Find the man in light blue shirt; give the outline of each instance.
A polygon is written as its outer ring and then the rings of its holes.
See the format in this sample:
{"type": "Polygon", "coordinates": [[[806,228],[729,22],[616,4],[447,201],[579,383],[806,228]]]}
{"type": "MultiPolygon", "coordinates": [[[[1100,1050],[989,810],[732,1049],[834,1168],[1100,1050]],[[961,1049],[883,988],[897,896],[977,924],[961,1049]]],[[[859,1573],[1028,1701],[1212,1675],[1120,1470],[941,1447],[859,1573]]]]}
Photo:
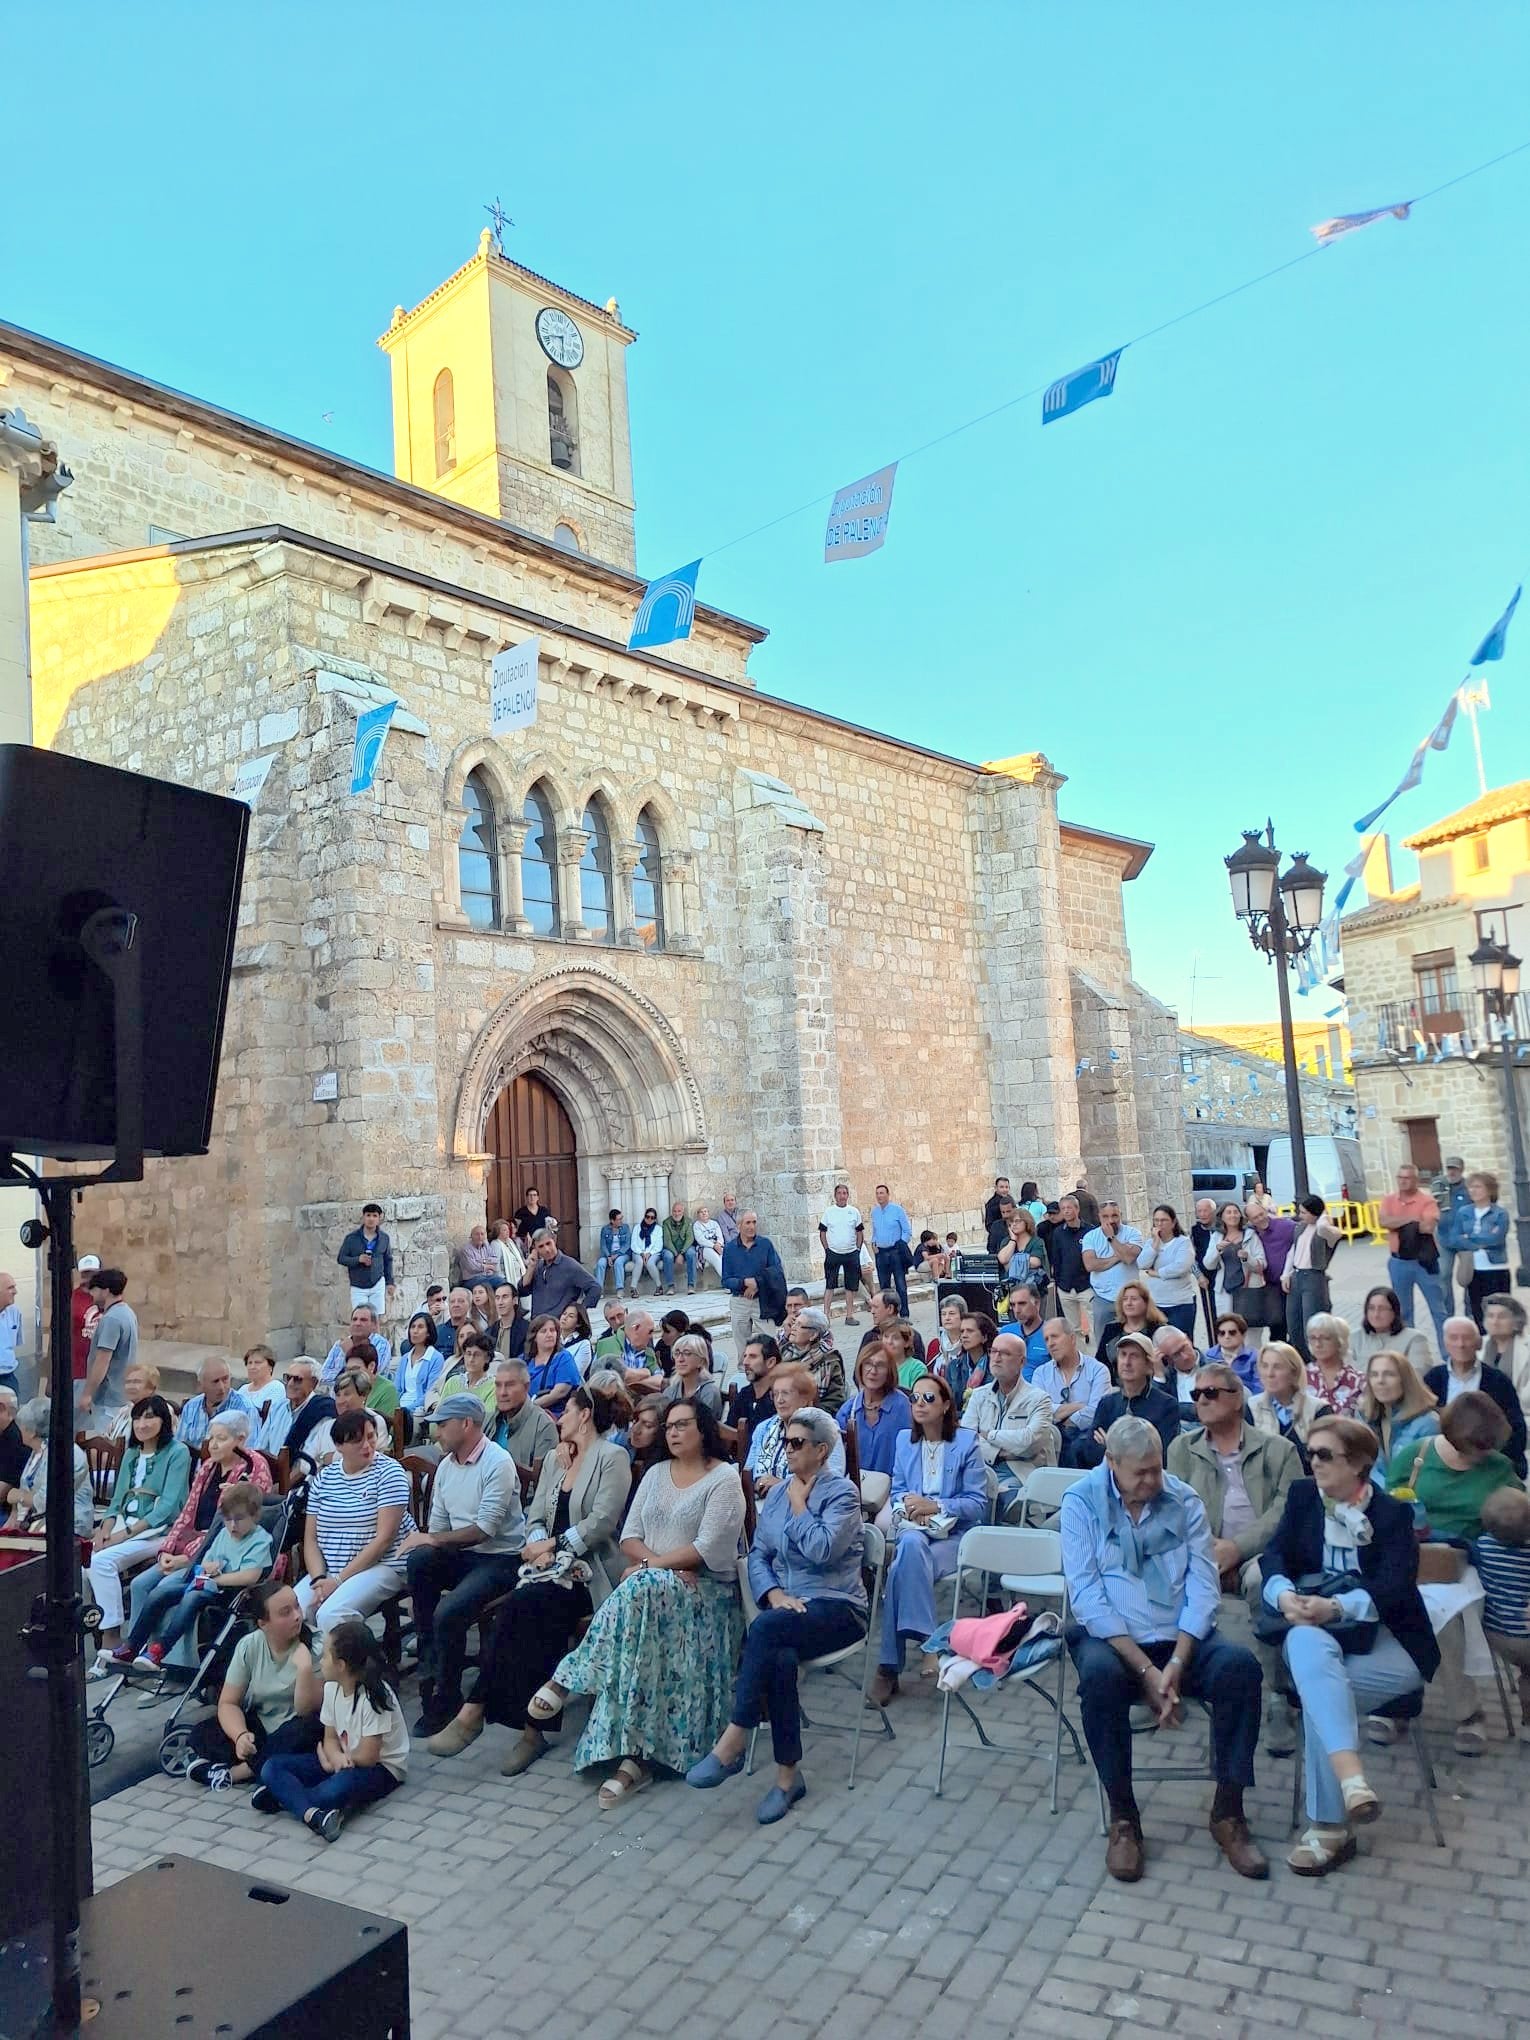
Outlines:
{"type": "Polygon", "coordinates": [[[16,1303],[17,1287],[14,1278],[7,1273],[0,1273],[0,1385],[15,1387],[18,1365],[18,1350],[23,1330],[21,1314],[16,1303]]]}
{"type": "Polygon", "coordinates": [[[1076,1337],[1064,1317],[1046,1321],[1043,1331],[1049,1358],[1030,1373],[1031,1384],[1049,1394],[1054,1406],[1053,1420],[1062,1437],[1061,1465],[1087,1467],[1094,1463],[1090,1449],[1097,1405],[1111,1387],[1111,1378],[1103,1363],[1079,1353],[1076,1337]]]}
{"type": "Polygon", "coordinates": [[[230,1369],[227,1362],[215,1355],[203,1360],[198,1370],[200,1392],[189,1398],[182,1408],[176,1427],[175,1437],[194,1453],[205,1441],[209,1425],[221,1415],[235,1411],[244,1413],[250,1420],[250,1438],[254,1438],[262,1426],[262,1414],[240,1389],[233,1389],[230,1369]]]}
{"type": "Polygon", "coordinates": [[[912,1227],[908,1214],[900,1204],[890,1200],[889,1186],[881,1182],[875,1186],[875,1202],[871,1214],[871,1234],[879,1288],[893,1288],[898,1296],[901,1315],[907,1319],[909,1309],[906,1281],[907,1269],[911,1262],[912,1227]]]}
{"type": "Polygon", "coordinates": [[[1108,1199],[1100,1205],[1100,1224],[1083,1235],[1082,1256],[1091,1284],[1093,1344],[1096,1354],[1102,1350],[1106,1329],[1116,1316],[1115,1299],[1124,1283],[1133,1274],[1145,1239],[1140,1230],[1122,1222],[1119,1203],[1108,1199]]]}
{"type": "Polygon", "coordinates": [[[1165,1730],[1182,1716],[1181,1694],[1209,1706],[1216,1785],[1209,1830],[1234,1870],[1248,1878],[1268,1877],[1268,1863],[1249,1837],[1242,1796],[1254,1782],[1253,1758],[1260,1725],[1261,1669],[1253,1653],[1216,1635],[1221,1590],[1206,1511],[1191,1486],[1165,1474],[1160,1435],[1145,1419],[1123,1415],[1107,1432],[1104,1461],[1063,1495],[1059,1526],[1071,1617],[1068,1644],[1077,1675],[1083,1729],[1109,1809],[1106,1871],[1123,1882],[1140,1880],[1145,1865],[1140,1817],[1132,1785],[1132,1707],[1145,1703],[1165,1730]]]}

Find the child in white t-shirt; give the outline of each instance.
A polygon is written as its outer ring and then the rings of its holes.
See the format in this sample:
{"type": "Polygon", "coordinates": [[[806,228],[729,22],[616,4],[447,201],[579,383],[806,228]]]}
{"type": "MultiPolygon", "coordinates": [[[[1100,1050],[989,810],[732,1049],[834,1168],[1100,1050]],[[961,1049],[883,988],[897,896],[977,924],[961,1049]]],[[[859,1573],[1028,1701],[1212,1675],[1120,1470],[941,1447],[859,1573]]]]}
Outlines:
{"type": "Polygon", "coordinates": [[[320,1715],[324,1736],[317,1752],[270,1757],[261,1767],[261,1784],[250,1801],[259,1811],[287,1810],[326,1843],[338,1838],[347,1812],[386,1795],[404,1781],[409,1753],[409,1738],[397,1696],[386,1683],[380,1647],[361,1617],[348,1617],[335,1624],[325,1635],[320,1671],[325,1683],[320,1715]]]}

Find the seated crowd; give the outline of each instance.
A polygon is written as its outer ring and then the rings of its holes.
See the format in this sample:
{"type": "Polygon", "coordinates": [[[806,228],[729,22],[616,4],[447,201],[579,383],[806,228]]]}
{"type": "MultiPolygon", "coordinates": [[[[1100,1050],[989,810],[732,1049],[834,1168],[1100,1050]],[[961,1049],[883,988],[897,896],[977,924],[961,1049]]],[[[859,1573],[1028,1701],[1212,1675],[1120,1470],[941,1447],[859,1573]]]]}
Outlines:
{"type": "MultiPolygon", "coordinates": [[[[1204,1259],[1211,1345],[1198,1347],[1196,1259],[1171,1207],[1158,1206],[1146,1241],[1107,1202],[1087,1229],[1071,1195],[1054,1223],[1003,1213],[1014,1285],[996,1318],[948,1297],[926,1346],[897,1287],[871,1291],[871,1322],[853,1356],[839,1352],[831,1314],[753,1266],[736,1380],[725,1386],[706,1327],[619,1296],[592,1327],[593,1280],[538,1229],[519,1284],[486,1274],[431,1293],[395,1357],[371,1303],[359,1303],[327,1356],[276,1363],[252,1347],[242,1387],[213,1359],[177,1418],[144,1364],[129,1370],[121,1459],[103,1521],[75,1511],[103,1629],[97,1671],[159,1668],[206,1608],[245,1588],[252,1627],[233,1648],[215,1714],[197,1728],[193,1776],[215,1790],[253,1783],[256,1803],[332,1841],[347,1815],[404,1780],[411,1746],[384,1618],[408,1601],[419,1665],[418,1735],[439,1758],[463,1757],[491,1723],[512,1731],[499,1768],[513,1778],[547,1755],[571,1698],[589,1700],[572,1764],[601,1774],[597,1804],[613,1809],[664,1773],[713,1789],[742,1771],[752,1730],[768,1720],[777,1772],[755,1818],[775,1823],[804,1797],[798,1667],[866,1639],[875,1707],[897,1697],[908,1649],[933,1635],[966,1529],[1015,1517],[1034,1471],[1061,1467],[1074,1477],[1057,1512],[1082,1725],[1108,1807],[1107,1868],[1123,1880],[1142,1876],[1146,1850],[1132,1782],[1133,1727],[1177,1723],[1189,1698],[1209,1708],[1216,1773],[1211,1835],[1239,1875],[1268,1875],[1244,1813],[1260,1731],[1272,1757],[1304,1745],[1308,1827],[1287,1860],[1298,1874],[1323,1875],[1354,1855],[1353,1828],[1381,1815],[1360,1746],[1394,1739],[1401,1709],[1437,1675],[1463,1756],[1485,1748],[1462,1596],[1433,1595],[1454,1553],[1478,1567],[1486,1642],[1513,1670],[1530,1727],[1530,1505],[1513,1299],[1485,1297],[1485,1325],[1447,1317],[1439,1366],[1409,1340],[1390,1289],[1367,1298],[1363,1339],[1329,1309],[1326,1285],[1303,1279],[1289,1343],[1249,1301],[1273,1255],[1267,1212],[1228,1210],[1204,1259]],[[294,1548],[276,1554],[262,1506],[280,1483],[306,1481],[294,1548]],[[868,1638],[867,1522],[889,1540],[877,1635],[868,1638]],[[1420,1551],[1434,1545],[1445,1566],[1420,1583],[1420,1551]]],[[[31,1535],[44,1501],[48,1404],[2,1407],[0,1441],[14,1424],[24,1458],[1,1496],[12,1535],[31,1535]]],[[[654,1232],[629,1257],[670,1289],[684,1246],[666,1263],[654,1232]]],[[[769,1247],[742,1213],[744,1248],[769,1247]]]]}

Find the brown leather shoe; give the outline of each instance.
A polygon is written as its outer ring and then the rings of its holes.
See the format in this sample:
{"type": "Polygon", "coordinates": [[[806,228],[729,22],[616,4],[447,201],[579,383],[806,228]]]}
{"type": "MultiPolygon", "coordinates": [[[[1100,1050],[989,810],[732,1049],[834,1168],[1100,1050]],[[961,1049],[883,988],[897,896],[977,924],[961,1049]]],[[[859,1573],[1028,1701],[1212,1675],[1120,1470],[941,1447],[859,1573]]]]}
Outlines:
{"type": "Polygon", "coordinates": [[[1145,1856],[1141,1831],[1135,1822],[1123,1819],[1110,1822],[1105,1859],[1107,1872],[1120,1881],[1132,1882],[1141,1880],[1144,1872],[1145,1856]]]}
{"type": "Polygon", "coordinates": [[[1243,1817],[1227,1817],[1210,1821],[1210,1833],[1228,1861],[1239,1875],[1253,1879],[1266,1879],[1269,1874],[1269,1862],[1252,1840],[1247,1822],[1243,1817]]]}
{"type": "Polygon", "coordinates": [[[884,1707],[900,1690],[898,1675],[880,1666],[868,1689],[868,1704],[875,1707],[884,1707]]]}

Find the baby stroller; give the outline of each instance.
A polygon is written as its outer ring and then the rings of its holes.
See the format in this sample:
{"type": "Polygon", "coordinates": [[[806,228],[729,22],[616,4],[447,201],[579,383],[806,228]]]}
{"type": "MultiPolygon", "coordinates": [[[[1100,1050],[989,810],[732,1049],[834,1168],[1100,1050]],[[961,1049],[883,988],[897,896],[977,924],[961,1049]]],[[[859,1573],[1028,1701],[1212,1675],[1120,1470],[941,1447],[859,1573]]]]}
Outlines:
{"type": "MultiPolygon", "coordinates": [[[[157,1762],[167,1777],[182,1777],[194,1756],[190,1726],[181,1726],[181,1718],[192,1701],[203,1707],[215,1707],[236,1644],[250,1628],[249,1588],[236,1595],[231,1605],[206,1609],[197,1626],[199,1658],[195,1673],[163,1725],[157,1762]]],[[[262,1508],[262,1523],[272,1537],[273,1562],[265,1578],[289,1582],[297,1570],[306,1513],[307,1477],[292,1484],[284,1496],[270,1498],[262,1508]]]]}

